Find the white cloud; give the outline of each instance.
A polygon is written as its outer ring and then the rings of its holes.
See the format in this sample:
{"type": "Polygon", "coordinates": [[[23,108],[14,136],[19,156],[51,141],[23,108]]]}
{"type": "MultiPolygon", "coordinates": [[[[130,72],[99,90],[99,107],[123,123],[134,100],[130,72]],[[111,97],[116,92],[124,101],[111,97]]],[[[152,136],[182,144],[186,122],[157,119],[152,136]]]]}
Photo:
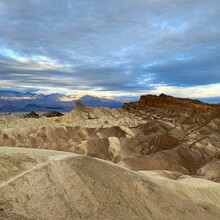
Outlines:
{"type": "Polygon", "coordinates": [[[176,86],[158,85],[157,84],[156,88],[157,89],[145,91],[148,93],[159,95],[159,94],[164,93],[169,95],[178,97],[199,98],[210,98],[219,97],[220,95],[220,83],[218,83],[216,84],[205,85],[197,86],[186,87],[176,86]]]}

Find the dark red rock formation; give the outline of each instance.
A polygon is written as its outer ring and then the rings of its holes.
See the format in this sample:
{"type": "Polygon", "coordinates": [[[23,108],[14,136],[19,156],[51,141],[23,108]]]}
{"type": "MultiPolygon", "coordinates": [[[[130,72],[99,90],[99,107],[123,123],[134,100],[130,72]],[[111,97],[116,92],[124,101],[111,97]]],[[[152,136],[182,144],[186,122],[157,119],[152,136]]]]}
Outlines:
{"type": "Polygon", "coordinates": [[[186,114],[205,113],[209,113],[215,111],[217,107],[219,109],[220,105],[214,104],[210,104],[202,102],[198,100],[195,100],[183,98],[177,98],[163,94],[162,94],[158,96],[154,95],[147,95],[141,96],[139,101],[137,102],[125,103],[123,107],[125,109],[129,111],[138,110],[148,110],[154,108],[155,108],[160,111],[160,110],[164,110],[168,113],[175,114],[180,114],[184,113],[186,114]]]}

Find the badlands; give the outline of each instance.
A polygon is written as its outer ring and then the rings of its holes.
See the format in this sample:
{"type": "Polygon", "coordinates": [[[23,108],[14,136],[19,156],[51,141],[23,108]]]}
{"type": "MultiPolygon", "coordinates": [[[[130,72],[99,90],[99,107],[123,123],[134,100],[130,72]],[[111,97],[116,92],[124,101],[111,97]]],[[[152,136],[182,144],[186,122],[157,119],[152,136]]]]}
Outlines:
{"type": "Polygon", "coordinates": [[[110,219],[220,219],[220,105],[205,103],[195,100],[176,98],[162,94],[159,96],[143,95],[138,102],[125,103],[122,109],[94,108],[88,107],[78,103],[73,111],[59,117],[51,117],[27,118],[17,115],[0,116],[0,219],[110,219]]]}

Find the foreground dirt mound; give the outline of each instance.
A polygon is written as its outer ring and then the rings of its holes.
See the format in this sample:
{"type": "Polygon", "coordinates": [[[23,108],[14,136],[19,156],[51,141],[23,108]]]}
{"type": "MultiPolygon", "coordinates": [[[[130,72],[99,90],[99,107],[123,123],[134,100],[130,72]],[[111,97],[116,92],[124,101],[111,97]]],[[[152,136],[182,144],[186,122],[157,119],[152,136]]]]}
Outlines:
{"type": "Polygon", "coordinates": [[[116,219],[199,219],[203,220],[212,219],[219,219],[220,215],[220,185],[207,180],[200,180],[188,177],[180,176],[182,174],[165,172],[136,172],[125,169],[108,162],[95,159],[70,153],[33,149],[11,148],[1,147],[0,152],[0,219],[27,220],[25,219],[54,220],[93,219],[105,219],[107,220],[116,219]]]}

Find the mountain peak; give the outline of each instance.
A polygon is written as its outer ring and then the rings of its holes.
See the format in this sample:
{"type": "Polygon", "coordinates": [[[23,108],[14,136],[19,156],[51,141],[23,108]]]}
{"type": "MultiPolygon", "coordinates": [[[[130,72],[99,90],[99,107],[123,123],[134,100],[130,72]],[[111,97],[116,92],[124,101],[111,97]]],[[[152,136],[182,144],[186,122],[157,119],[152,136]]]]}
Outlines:
{"type": "Polygon", "coordinates": [[[68,94],[70,95],[59,94],[61,93],[44,94],[28,93],[30,92],[24,93],[20,92],[0,91],[0,112],[28,112],[32,110],[39,112],[44,112],[49,109],[54,110],[61,109],[65,112],[73,109],[76,102],[79,101],[84,104],[90,106],[95,107],[99,107],[120,108],[123,104],[123,102],[119,100],[107,98],[105,97],[100,97],[89,95],[83,93],[74,95],[68,94]]]}
{"type": "Polygon", "coordinates": [[[165,94],[163,93],[162,93],[158,96],[161,98],[169,97],[165,94]]]}

